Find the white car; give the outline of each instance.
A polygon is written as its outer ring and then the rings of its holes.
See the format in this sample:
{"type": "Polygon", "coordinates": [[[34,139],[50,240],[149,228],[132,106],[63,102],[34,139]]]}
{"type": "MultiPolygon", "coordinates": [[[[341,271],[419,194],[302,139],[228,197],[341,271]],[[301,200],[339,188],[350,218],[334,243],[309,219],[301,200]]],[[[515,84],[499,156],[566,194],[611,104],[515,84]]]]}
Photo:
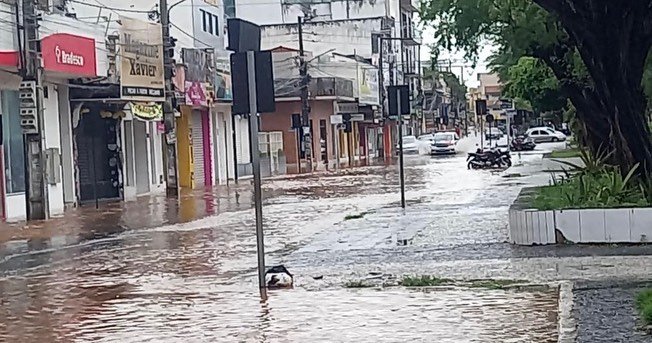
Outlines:
{"type": "Polygon", "coordinates": [[[567,139],[566,135],[560,132],[548,127],[535,127],[530,129],[526,131],[525,136],[532,139],[535,143],[546,142],[553,142],[564,141],[567,139]]]}
{"type": "Polygon", "coordinates": [[[457,154],[457,144],[460,138],[456,133],[452,132],[441,132],[434,134],[430,152],[432,155],[443,154],[457,154]]]}
{"type": "Polygon", "coordinates": [[[501,138],[504,134],[500,129],[496,127],[492,127],[491,129],[487,128],[486,130],[485,128],[485,139],[488,140],[497,140],[501,138]]]}
{"type": "Polygon", "coordinates": [[[434,134],[426,134],[418,137],[418,141],[423,142],[429,145],[433,142],[434,142],[434,134]]]}
{"type": "MultiPolygon", "coordinates": [[[[419,154],[419,142],[415,136],[403,136],[402,144],[403,146],[403,154],[419,154]]],[[[396,147],[397,153],[399,153],[400,146],[398,144],[396,147]]]]}

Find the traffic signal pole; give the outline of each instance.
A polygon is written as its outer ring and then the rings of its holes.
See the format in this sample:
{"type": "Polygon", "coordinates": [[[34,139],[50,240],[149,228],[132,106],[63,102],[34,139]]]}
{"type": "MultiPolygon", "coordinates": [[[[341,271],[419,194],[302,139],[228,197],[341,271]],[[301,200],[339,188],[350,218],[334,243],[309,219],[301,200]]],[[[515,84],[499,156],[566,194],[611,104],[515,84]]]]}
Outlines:
{"type": "Polygon", "coordinates": [[[160,0],[159,6],[161,13],[160,19],[161,23],[164,48],[165,97],[165,102],[163,107],[164,113],[165,142],[166,172],[166,194],[169,196],[178,196],[179,192],[178,187],[178,165],[177,156],[176,123],[172,101],[174,94],[172,79],[174,71],[174,61],[172,57],[173,50],[172,41],[169,28],[169,10],[167,0],[160,0]]]}
{"type": "MultiPolygon", "coordinates": [[[[48,204],[48,193],[45,170],[46,166],[44,126],[42,73],[40,69],[39,49],[38,20],[35,1],[22,1],[23,25],[23,38],[25,53],[23,59],[25,63],[21,66],[24,78],[20,86],[20,97],[21,101],[20,110],[23,133],[25,164],[26,210],[26,216],[28,220],[48,219],[49,215],[48,204]]],[[[18,5],[14,8],[18,12],[18,5]]]]}

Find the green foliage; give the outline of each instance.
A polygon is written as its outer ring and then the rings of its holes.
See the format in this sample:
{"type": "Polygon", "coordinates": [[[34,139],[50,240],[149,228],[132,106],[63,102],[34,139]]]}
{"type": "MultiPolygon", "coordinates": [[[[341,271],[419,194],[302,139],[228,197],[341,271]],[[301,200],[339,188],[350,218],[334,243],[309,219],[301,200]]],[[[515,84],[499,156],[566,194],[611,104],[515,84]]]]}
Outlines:
{"type": "Polygon", "coordinates": [[[454,74],[450,72],[440,72],[441,75],[444,81],[451,91],[451,95],[455,100],[464,102],[466,98],[467,87],[461,83],[458,77],[454,74]]]}
{"type": "Polygon", "coordinates": [[[553,17],[531,1],[497,0],[426,0],[421,3],[420,14],[422,21],[433,28],[435,32],[436,44],[432,47],[437,51],[441,49],[465,51],[467,59],[475,61],[479,52],[487,42],[500,48],[502,54],[516,56],[515,60],[536,48],[548,46],[557,42],[560,35],[565,35],[553,17]]]}
{"type": "Polygon", "coordinates": [[[499,279],[488,279],[484,280],[472,280],[469,287],[476,288],[499,289],[504,289],[512,285],[525,283],[528,281],[521,280],[499,279]]]}
{"type": "Polygon", "coordinates": [[[540,188],[533,201],[533,206],[540,210],[545,210],[579,208],[608,208],[631,207],[644,207],[651,206],[650,188],[642,181],[635,176],[639,165],[636,165],[624,175],[619,168],[606,164],[605,161],[609,159],[612,153],[600,152],[593,156],[584,150],[580,150],[580,156],[584,165],[582,166],[562,160],[557,161],[568,166],[569,170],[560,178],[553,178],[553,185],[540,188]]]}
{"type": "Polygon", "coordinates": [[[554,151],[547,157],[555,159],[562,158],[566,158],[581,157],[582,155],[581,150],[578,148],[573,148],[569,149],[561,150],[554,151]]]}
{"type": "Polygon", "coordinates": [[[508,68],[507,75],[507,82],[504,89],[504,95],[511,98],[519,98],[527,100],[532,106],[533,110],[538,113],[542,112],[560,110],[566,105],[566,98],[562,96],[559,83],[550,68],[539,60],[531,57],[521,57],[516,64],[508,68]]]}
{"type": "Polygon", "coordinates": [[[635,302],[636,308],[640,314],[641,318],[646,325],[652,325],[652,289],[646,289],[638,294],[635,302]]]}
{"type": "Polygon", "coordinates": [[[431,276],[425,275],[420,276],[405,276],[398,284],[405,287],[420,287],[439,286],[443,285],[452,284],[453,280],[431,276]]]}

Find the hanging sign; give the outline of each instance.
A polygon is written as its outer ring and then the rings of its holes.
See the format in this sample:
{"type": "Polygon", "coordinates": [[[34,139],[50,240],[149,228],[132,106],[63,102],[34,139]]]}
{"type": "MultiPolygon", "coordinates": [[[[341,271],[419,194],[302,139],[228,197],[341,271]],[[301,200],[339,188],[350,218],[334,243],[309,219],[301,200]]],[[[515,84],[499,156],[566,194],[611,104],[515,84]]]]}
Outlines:
{"type": "Polygon", "coordinates": [[[147,101],[165,101],[165,94],[162,29],[160,24],[156,24],[125,17],[120,17],[120,40],[120,76],[121,98],[126,100],[147,101]]]}
{"type": "Polygon", "coordinates": [[[134,116],[141,120],[148,121],[158,121],[162,120],[163,116],[163,105],[158,103],[152,104],[133,103],[130,105],[133,116],[134,116]]]}

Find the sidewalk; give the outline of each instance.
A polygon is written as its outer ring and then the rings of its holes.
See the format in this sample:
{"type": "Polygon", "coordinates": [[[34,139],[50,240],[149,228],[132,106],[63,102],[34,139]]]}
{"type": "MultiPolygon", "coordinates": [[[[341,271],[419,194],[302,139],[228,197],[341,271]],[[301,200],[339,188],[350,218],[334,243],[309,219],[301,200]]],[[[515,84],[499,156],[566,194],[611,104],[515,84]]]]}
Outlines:
{"type": "Polygon", "coordinates": [[[165,193],[140,197],[134,201],[101,202],[98,209],[93,202],[66,211],[63,217],[52,218],[47,220],[11,223],[0,223],[0,243],[14,240],[40,238],[46,238],[63,235],[77,235],[86,238],[96,238],[127,230],[155,227],[170,224],[187,222],[224,212],[247,209],[251,208],[251,180],[243,180],[237,185],[233,184],[216,186],[210,189],[192,190],[182,189],[179,197],[166,197],[165,193]]]}

